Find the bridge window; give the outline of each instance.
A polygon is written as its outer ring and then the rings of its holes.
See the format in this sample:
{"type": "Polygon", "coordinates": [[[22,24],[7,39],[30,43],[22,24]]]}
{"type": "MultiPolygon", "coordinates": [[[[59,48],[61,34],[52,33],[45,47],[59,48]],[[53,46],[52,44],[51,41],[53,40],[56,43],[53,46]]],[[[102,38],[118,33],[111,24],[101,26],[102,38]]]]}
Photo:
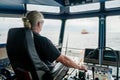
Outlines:
{"type": "Polygon", "coordinates": [[[97,17],[93,18],[89,18],[77,19],[72,19],[67,21],[66,24],[65,33],[63,47],[63,52],[65,51],[66,54],[66,50],[68,54],[71,53],[71,52],[76,54],[77,53],[76,57],[77,56],[79,56],[80,51],[85,49],[86,48],[97,48],[98,46],[98,28],[99,24],[98,20],[99,21],[97,17]]]}
{"type": "MultiPolygon", "coordinates": [[[[58,45],[60,29],[61,25],[61,21],[60,20],[56,20],[46,19],[45,20],[41,34],[44,36],[48,37],[55,45],[58,45]]],[[[0,30],[0,45],[2,43],[6,43],[8,30],[11,28],[19,27],[23,27],[23,23],[21,18],[5,18],[1,17],[0,20],[0,27],[1,25],[0,30]]]]}
{"type": "Polygon", "coordinates": [[[113,0],[111,1],[106,1],[105,7],[108,8],[115,8],[120,7],[120,0],[113,0]]]}
{"type": "Polygon", "coordinates": [[[48,37],[55,45],[58,45],[59,37],[61,25],[61,20],[60,20],[46,19],[45,20],[41,33],[41,35],[48,37]]]}
{"type": "Polygon", "coordinates": [[[99,10],[100,8],[100,4],[98,3],[92,3],[88,4],[84,4],[82,5],[72,6],[70,8],[70,12],[74,13],[75,12],[86,12],[84,11],[88,12],[87,11],[99,10]]]}
{"type": "Polygon", "coordinates": [[[23,27],[23,24],[21,18],[10,18],[0,17],[0,45],[2,43],[6,43],[8,30],[11,28],[18,27],[23,27]]]}
{"type": "Polygon", "coordinates": [[[51,6],[39,5],[34,5],[30,4],[28,5],[27,6],[27,10],[29,11],[36,10],[42,12],[46,12],[55,13],[59,13],[60,12],[60,8],[55,6],[51,6]]]}
{"type": "Polygon", "coordinates": [[[120,33],[120,15],[118,16],[111,16],[107,17],[106,23],[107,21],[106,25],[107,29],[106,27],[106,46],[109,47],[113,48],[114,49],[120,50],[120,35],[119,37],[120,33]]]}

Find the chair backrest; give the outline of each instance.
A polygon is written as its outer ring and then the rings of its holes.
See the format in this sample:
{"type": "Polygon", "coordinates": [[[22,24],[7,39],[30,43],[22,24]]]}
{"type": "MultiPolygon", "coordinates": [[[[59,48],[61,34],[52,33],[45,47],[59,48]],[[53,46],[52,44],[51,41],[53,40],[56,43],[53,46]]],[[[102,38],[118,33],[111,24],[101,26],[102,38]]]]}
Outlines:
{"type": "MultiPolygon", "coordinates": [[[[14,70],[18,68],[20,68],[26,71],[33,72],[33,74],[37,74],[35,72],[39,70],[47,72],[45,71],[49,71],[49,69],[40,59],[36,51],[34,43],[33,34],[32,36],[32,31],[28,29],[24,28],[13,28],[9,30],[8,34],[7,45],[6,44],[7,52],[8,56],[10,60],[10,62],[14,70]]],[[[35,79],[37,80],[37,78],[35,79]]],[[[35,80],[34,78],[33,80],[35,80]]]]}

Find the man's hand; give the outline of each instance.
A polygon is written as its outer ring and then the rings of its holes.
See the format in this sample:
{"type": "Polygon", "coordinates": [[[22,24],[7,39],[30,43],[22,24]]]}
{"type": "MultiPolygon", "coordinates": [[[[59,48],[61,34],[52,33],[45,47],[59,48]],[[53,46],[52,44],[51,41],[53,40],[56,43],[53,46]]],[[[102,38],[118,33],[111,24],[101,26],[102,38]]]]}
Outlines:
{"type": "Polygon", "coordinates": [[[83,71],[87,72],[87,67],[84,65],[80,65],[79,68],[79,70],[85,70],[83,71]]]}

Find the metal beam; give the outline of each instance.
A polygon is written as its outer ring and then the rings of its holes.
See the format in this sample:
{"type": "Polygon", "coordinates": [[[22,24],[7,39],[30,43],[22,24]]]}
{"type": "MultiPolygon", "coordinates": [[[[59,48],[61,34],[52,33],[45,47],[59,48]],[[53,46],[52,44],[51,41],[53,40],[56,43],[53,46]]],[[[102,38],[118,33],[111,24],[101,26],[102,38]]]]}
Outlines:
{"type": "Polygon", "coordinates": [[[98,17],[102,14],[107,16],[120,15],[120,8],[115,8],[113,9],[108,9],[103,12],[99,11],[95,10],[97,11],[89,11],[85,12],[71,13],[61,13],[63,14],[55,13],[51,14],[53,13],[47,13],[43,12],[43,13],[45,17],[45,18],[54,19],[72,19],[83,18],[94,17],[98,17]]]}
{"type": "MultiPolygon", "coordinates": [[[[59,39],[59,45],[62,46],[63,42],[64,36],[65,27],[66,19],[62,19],[61,28],[59,39]]],[[[59,49],[61,52],[62,47],[61,47],[59,49]]]]}

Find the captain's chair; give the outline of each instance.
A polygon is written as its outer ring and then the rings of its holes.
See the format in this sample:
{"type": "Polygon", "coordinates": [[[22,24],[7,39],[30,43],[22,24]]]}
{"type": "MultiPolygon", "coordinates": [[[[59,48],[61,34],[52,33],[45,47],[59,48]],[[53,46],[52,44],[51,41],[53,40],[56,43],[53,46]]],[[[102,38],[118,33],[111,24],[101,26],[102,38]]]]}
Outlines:
{"type": "Polygon", "coordinates": [[[41,78],[44,73],[49,71],[49,69],[46,65],[46,64],[43,63],[38,56],[35,48],[34,41],[32,35],[33,37],[31,30],[24,28],[13,28],[9,30],[8,35],[7,43],[6,47],[7,49],[7,53],[9,58],[14,71],[15,71],[16,77],[17,75],[17,80],[42,80],[42,78],[41,78]],[[39,76],[38,74],[39,72],[39,76]]]}

